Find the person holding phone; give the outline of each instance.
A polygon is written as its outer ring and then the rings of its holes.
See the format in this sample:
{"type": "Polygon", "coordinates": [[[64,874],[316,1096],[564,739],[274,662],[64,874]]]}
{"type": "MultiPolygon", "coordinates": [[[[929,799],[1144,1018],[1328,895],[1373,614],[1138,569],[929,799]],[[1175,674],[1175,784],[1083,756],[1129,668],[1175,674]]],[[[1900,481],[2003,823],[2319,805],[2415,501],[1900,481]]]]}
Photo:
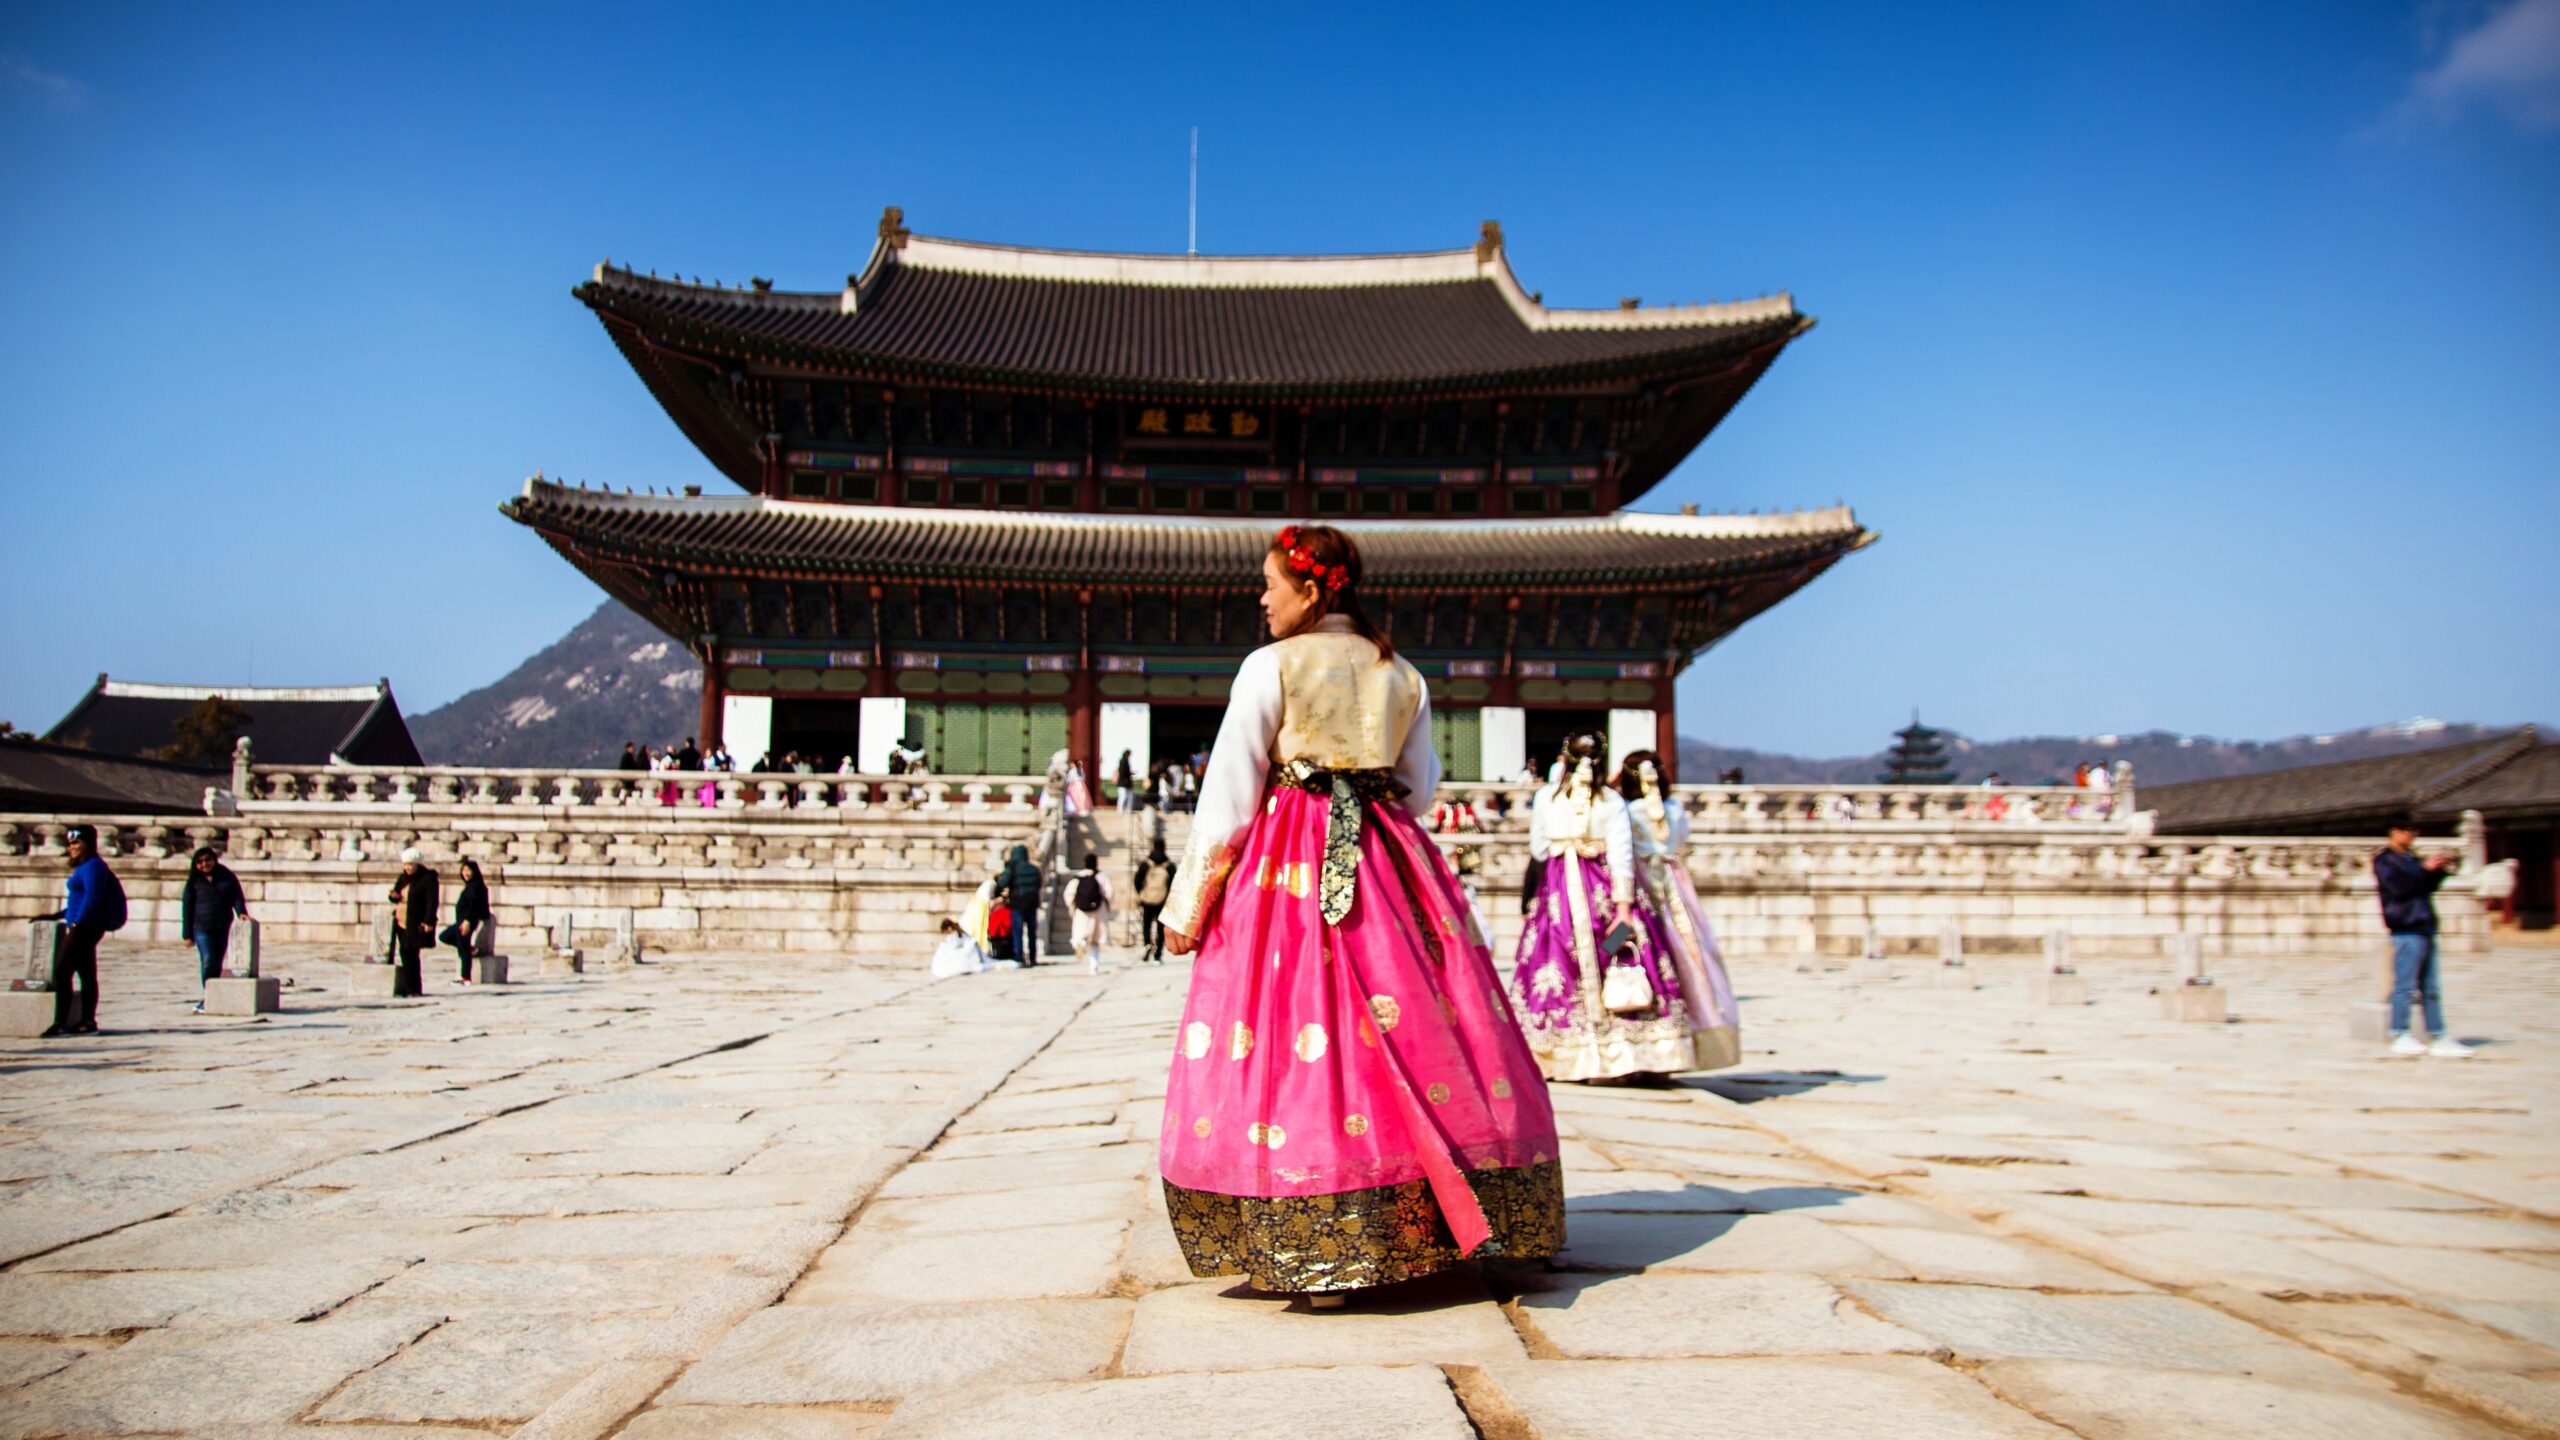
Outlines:
{"type": "Polygon", "coordinates": [[[1588,732],[1567,737],[1554,776],[1532,801],[1529,836],[1532,867],[1543,872],[1519,941],[1511,988],[1532,1051],[1549,1080],[1604,1081],[1697,1068],[1697,1059],[1673,957],[1675,940],[1658,910],[1638,905],[1632,821],[1626,800],[1604,781],[1609,772],[1606,737],[1588,732]]]}

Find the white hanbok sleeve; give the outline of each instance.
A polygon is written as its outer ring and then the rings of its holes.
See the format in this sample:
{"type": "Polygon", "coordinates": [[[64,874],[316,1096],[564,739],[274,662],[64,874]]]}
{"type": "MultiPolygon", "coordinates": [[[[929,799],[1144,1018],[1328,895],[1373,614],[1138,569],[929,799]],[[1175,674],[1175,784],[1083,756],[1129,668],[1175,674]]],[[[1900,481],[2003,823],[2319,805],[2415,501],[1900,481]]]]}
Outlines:
{"type": "Polygon", "coordinates": [[[1691,837],[1691,816],[1675,796],[1666,798],[1665,804],[1666,826],[1669,831],[1668,848],[1674,859],[1684,856],[1691,837]]]}
{"type": "Polygon", "coordinates": [[[1528,849],[1532,862],[1540,862],[1548,858],[1550,848],[1546,824],[1548,806],[1553,791],[1549,788],[1540,788],[1533,796],[1529,809],[1528,849]]]}
{"type": "Polygon", "coordinates": [[[1615,801],[1609,807],[1604,824],[1604,834],[1613,901],[1622,904],[1630,902],[1633,895],[1633,824],[1631,808],[1611,792],[1605,792],[1615,801]]]}
{"type": "Polygon", "coordinates": [[[1420,699],[1400,752],[1391,772],[1395,780],[1407,788],[1402,803],[1407,811],[1417,819],[1427,818],[1431,812],[1441,775],[1441,764],[1432,740],[1430,700],[1426,689],[1420,699]]]}
{"type": "Polygon", "coordinates": [[[1276,654],[1267,646],[1248,655],[1238,671],[1199,792],[1189,837],[1160,921],[1167,927],[1195,938],[1224,881],[1244,832],[1263,801],[1271,760],[1272,745],[1283,717],[1285,701],[1276,654]]]}

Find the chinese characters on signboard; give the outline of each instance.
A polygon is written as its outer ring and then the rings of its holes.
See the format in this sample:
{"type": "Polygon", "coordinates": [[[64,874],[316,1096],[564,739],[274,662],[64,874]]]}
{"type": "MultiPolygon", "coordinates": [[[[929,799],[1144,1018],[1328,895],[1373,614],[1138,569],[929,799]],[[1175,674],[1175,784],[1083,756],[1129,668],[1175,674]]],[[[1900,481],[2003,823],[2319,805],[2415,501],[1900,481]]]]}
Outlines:
{"type": "Polygon", "coordinates": [[[1186,438],[1222,440],[1255,440],[1264,437],[1264,418],[1254,410],[1149,406],[1133,408],[1127,433],[1137,437],[1186,438]]]}

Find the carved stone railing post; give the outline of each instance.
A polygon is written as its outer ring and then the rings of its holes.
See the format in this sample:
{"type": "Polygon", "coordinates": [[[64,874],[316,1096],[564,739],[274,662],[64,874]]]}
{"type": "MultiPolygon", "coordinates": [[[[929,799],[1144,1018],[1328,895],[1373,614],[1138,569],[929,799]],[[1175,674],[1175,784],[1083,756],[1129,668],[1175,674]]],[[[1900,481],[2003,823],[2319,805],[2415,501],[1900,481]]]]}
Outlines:
{"type": "Polygon", "coordinates": [[[964,809],[971,812],[984,812],[992,809],[987,800],[993,786],[984,781],[974,781],[963,785],[964,809]]]}

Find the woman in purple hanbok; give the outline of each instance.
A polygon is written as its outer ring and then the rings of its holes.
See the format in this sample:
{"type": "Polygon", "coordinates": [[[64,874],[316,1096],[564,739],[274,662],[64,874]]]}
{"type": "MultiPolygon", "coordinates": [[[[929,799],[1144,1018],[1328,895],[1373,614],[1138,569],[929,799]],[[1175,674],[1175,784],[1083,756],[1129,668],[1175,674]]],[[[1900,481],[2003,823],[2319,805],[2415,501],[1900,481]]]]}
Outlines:
{"type": "Polygon", "coordinates": [[[1655,752],[1641,749],[1624,757],[1616,785],[1630,812],[1637,906],[1661,918],[1690,1030],[1692,1058],[1689,1068],[1702,1070],[1729,1067],[1739,1061],[1738,1010],[1719,947],[1686,867],[1691,818],[1675,798],[1668,796],[1655,752]]]}
{"type": "Polygon", "coordinates": [[[1697,1066],[1688,1009],[1683,999],[1672,928],[1658,908],[1644,901],[1637,879],[1632,816],[1624,797],[1607,785],[1607,740],[1596,733],[1567,739],[1556,778],[1532,802],[1529,841],[1532,865],[1544,867],[1535,900],[1522,932],[1512,986],[1533,1056],[1551,1081],[1598,1081],[1682,1071],[1697,1066]]]}

